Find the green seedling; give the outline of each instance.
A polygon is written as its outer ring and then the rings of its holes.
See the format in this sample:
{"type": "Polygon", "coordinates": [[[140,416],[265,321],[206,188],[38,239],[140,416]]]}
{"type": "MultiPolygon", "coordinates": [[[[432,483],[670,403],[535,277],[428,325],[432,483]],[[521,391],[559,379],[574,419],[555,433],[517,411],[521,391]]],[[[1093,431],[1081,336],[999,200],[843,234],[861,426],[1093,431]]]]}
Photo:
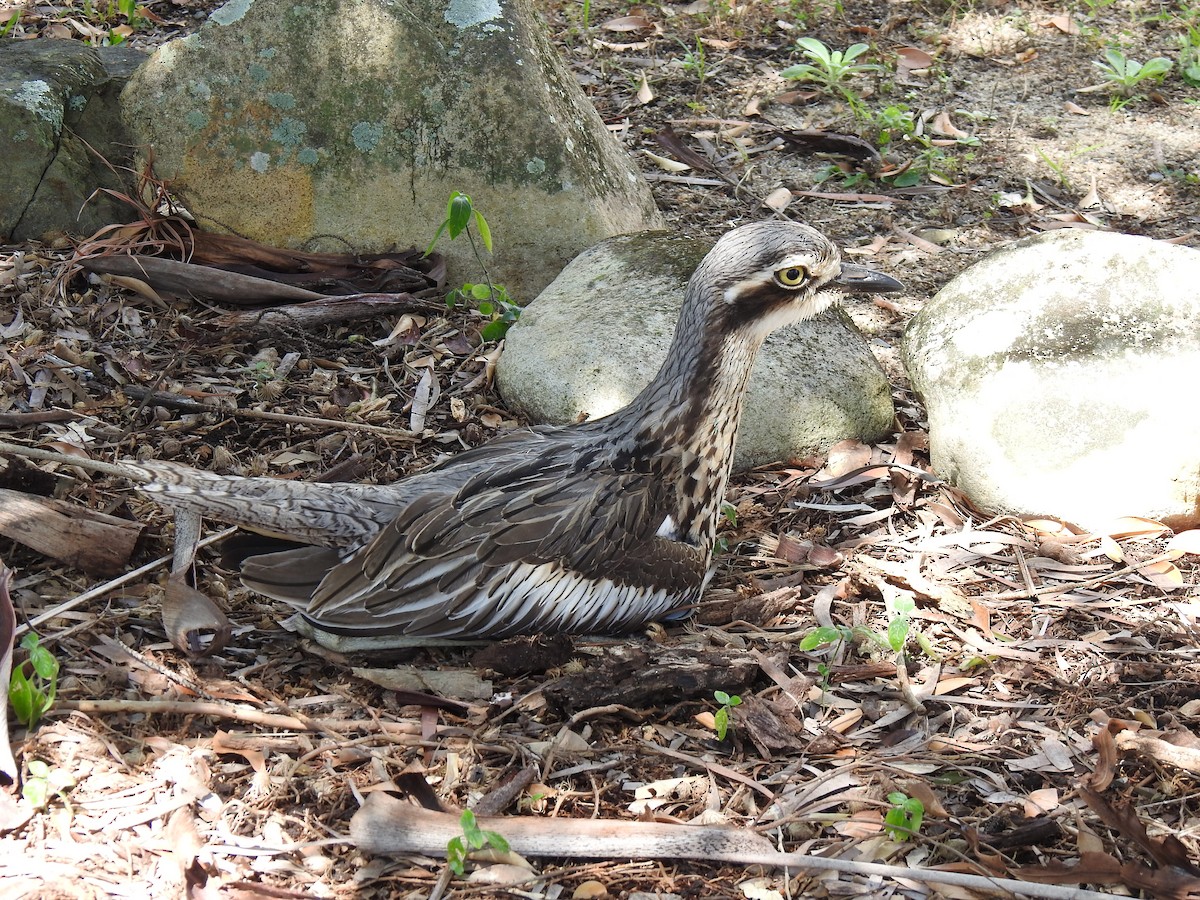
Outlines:
{"type": "Polygon", "coordinates": [[[66,800],[66,793],[75,783],[73,778],[64,768],[52,768],[42,760],[30,760],[28,764],[28,773],[22,786],[22,796],[35,810],[44,810],[51,800],[59,796],[66,800]]]}
{"type": "Polygon", "coordinates": [[[1173,63],[1168,59],[1161,57],[1152,58],[1144,64],[1126,57],[1120,50],[1110,48],[1104,52],[1104,61],[1094,63],[1111,89],[1125,98],[1127,102],[1137,97],[1137,90],[1143,82],[1160,83],[1172,69],[1173,63]]]}
{"type": "Polygon", "coordinates": [[[486,341],[496,341],[504,337],[511,325],[519,319],[522,307],[512,299],[504,285],[494,283],[491,279],[475,236],[489,254],[493,252],[491,229],[482,213],[474,207],[470,197],[455,190],[448,201],[446,217],[438,227],[425,252],[427,257],[445,233],[451,241],[465,233],[477,262],[483,270],[486,281],[482,283],[466,283],[448,294],[446,300],[448,307],[453,308],[460,303],[472,304],[488,321],[479,334],[486,341]]]}
{"type": "Polygon", "coordinates": [[[889,794],[887,799],[891,806],[885,815],[884,824],[885,829],[892,840],[899,841],[910,839],[918,835],[923,819],[924,807],[921,801],[897,790],[889,794]]]}
{"type": "Polygon", "coordinates": [[[714,717],[714,727],[718,740],[724,741],[729,731],[731,710],[743,702],[739,695],[732,695],[718,689],[714,694],[714,699],[721,705],[714,717]]]}
{"type": "Polygon", "coordinates": [[[463,835],[452,838],[447,845],[447,858],[450,869],[455,875],[462,876],[465,872],[465,863],[470,853],[488,846],[500,853],[508,853],[510,844],[500,834],[494,831],[481,829],[472,810],[466,809],[460,817],[460,825],[463,835]]]}
{"type": "Polygon", "coordinates": [[[9,688],[9,701],[19,721],[30,729],[34,728],[43,715],[52,707],[56,695],[59,664],[51,652],[40,645],[38,636],[30,631],[21,641],[21,647],[28,651],[28,659],[12,669],[9,688]]]}
{"type": "Polygon", "coordinates": [[[682,63],[683,71],[693,74],[702,86],[705,81],[708,73],[706,56],[704,47],[699,37],[695,37],[695,49],[687,49],[685,44],[685,53],[682,63]]]}
{"type": "Polygon", "coordinates": [[[797,40],[797,47],[811,62],[794,65],[780,72],[781,76],[788,79],[814,83],[827,93],[842,96],[857,111],[861,106],[861,98],[848,86],[849,79],[866,73],[880,71],[882,67],[872,64],[855,63],[857,59],[869,50],[868,45],[861,43],[853,44],[844,51],[832,50],[816,38],[804,37],[797,40]]]}

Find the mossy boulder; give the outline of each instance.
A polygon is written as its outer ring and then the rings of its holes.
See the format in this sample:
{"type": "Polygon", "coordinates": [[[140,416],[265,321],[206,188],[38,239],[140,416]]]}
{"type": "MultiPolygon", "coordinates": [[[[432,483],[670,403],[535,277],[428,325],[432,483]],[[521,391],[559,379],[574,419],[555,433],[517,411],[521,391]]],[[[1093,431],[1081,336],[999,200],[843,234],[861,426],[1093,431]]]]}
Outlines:
{"type": "MultiPolygon", "coordinates": [[[[661,222],[647,187],[553,49],[529,0],[409,0],[403,3],[363,3],[356,0],[229,0],[194,34],[161,47],[124,92],[127,119],[141,143],[154,150],[157,168],[203,222],[273,244],[380,251],[396,246],[423,245],[432,237],[454,189],[469,194],[491,224],[496,247],[491,274],[517,297],[532,298],[578,251],[611,234],[640,229],[661,222]]],[[[465,238],[438,247],[449,255],[452,282],[482,278],[465,238]]]]}

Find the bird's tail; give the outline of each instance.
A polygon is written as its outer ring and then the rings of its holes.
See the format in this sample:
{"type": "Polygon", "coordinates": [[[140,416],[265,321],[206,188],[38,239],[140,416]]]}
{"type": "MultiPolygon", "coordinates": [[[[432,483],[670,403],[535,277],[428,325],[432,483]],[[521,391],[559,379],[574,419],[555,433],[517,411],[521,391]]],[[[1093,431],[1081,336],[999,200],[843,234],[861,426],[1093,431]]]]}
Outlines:
{"type": "Polygon", "coordinates": [[[220,475],[169,462],[121,462],[138,484],[137,489],[164,506],[186,509],[217,520],[285,540],[346,550],[356,549],[371,540],[395,513],[396,507],[390,500],[389,488],[346,484],[297,482],[265,477],[249,477],[220,475]]]}

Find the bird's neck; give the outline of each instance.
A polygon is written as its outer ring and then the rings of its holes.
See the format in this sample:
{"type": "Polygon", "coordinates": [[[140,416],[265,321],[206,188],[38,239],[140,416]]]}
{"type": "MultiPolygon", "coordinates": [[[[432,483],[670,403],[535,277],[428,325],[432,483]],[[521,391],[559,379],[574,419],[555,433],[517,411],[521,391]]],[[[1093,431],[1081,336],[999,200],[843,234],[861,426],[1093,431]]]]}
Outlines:
{"type": "Polygon", "coordinates": [[[732,466],[734,446],[747,382],[763,336],[745,329],[729,333],[704,321],[703,316],[714,308],[710,300],[699,301],[688,293],[671,347],[657,377],[621,412],[623,443],[635,457],[634,465],[661,473],[676,484],[672,515],[680,538],[697,546],[711,548],[721,505],[732,466]]]}

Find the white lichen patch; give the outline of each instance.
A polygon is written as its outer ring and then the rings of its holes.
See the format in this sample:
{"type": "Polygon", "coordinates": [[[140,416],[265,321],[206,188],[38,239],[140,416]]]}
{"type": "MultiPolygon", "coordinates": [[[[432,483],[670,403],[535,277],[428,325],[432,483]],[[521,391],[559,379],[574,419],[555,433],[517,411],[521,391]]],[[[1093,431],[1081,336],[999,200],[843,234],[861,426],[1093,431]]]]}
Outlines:
{"type": "Polygon", "coordinates": [[[450,0],[444,16],[446,22],[462,29],[494,21],[501,17],[501,8],[498,0],[450,0]]]}
{"type": "Polygon", "coordinates": [[[268,170],[270,163],[270,155],[262,151],[251,154],[250,161],[250,166],[252,170],[260,174],[264,173],[268,170]]]}
{"type": "Polygon", "coordinates": [[[383,127],[382,123],[357,122],[351,130],[351,138],[355,146],[360,152],[369,153],[375,149],[383,137],[383,127]]]}
{"type": "Polygon", "coordinates": [[[63,111],[54,94],[52,87],[46,81],[38,79],[22,83],[14,95],[14,99],[17,103],[37,116],[50,122],[56,131],[61,128],[63,119],[63,111]]]}
{"type": "Polygon", "coordinates": [[[251,7],[253,0],[230,0],[210,14],[208,21],[221,26],[228,26],[238,21],[244,17],[251,7]]]}

